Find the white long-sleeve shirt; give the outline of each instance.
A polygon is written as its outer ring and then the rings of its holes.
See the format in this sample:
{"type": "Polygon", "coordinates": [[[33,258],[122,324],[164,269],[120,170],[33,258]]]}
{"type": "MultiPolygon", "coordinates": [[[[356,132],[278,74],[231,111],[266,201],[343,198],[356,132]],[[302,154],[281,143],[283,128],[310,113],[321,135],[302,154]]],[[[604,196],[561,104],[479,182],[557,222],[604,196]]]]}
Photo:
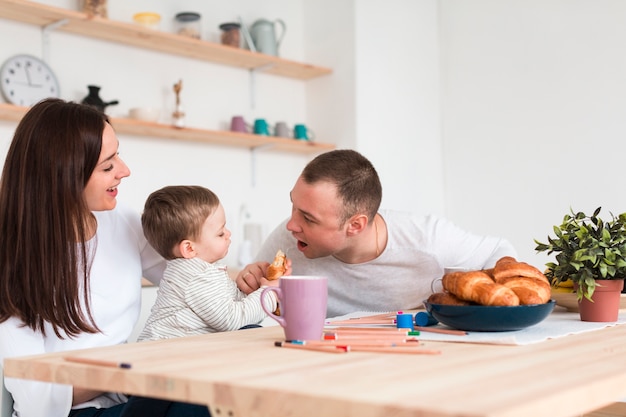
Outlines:
{"type": "MultiPolygon", "coordinates": [[[[75,338],[59,339],[50,326],[46,326],[46,337],[22,325],[15,317],[0,324],[0,359],[101,346],[115,345],[126,342],[139,316],[141,299],[141,277],[146,277],[156,284],[160,281],[165,265],[164,259],[149,246],[142,232],[139,214],[119,205],[115,210],[94,213],[98,222],[97,234],[88,244],[95,245],[96,249],[90,274],[91,302],[92,314],[102,333],[82,334],[75,338]]],[[[72,397],[72,386],[9,378],[5,378],[5,386],[14,398],[14,416],[25,417],[66,417],[71,409],[72,397]]],[[[106,407],[125,401],[124,397],[114,394],[107,394],[75,407],[80,409],[87,406],[106,407]]]]}
{"type": "Polygon", "coordinates": [[[432,216],[420,216],[397,211],[380,211],[389,232],[387,244],[380,256],[373,260],[358,264],[346,264],[331,256],[314,259],[307,259],[296,247],[296,240],[286,228],[286,221],[277,227],[264,242],[257,256],[258,261],[270,261],[278,249],[282,249],[292,261],[292,275],[319,275],[328,277],[328,298],[327,317],[334,317],[358,311],[369,311],[376,312],[404,310],[419,307],[437,285],[436,281],[442,277],[444,268],[455,267],[469,269],[480,269],[493,266],[497,260],[504,256],[516,256],[516,251],[508,241],[500,238],[475,235],[461,229],[449,221],[432,216]]]}
{"type": "MultiPolygon", "coordinates": [[[[267,316],[261,306],[261,289],[246,295],[238,289],[235,283],[228,275],[224,267],[217,264],[209,263],[197,258],[187,259],[179,258],[167,262],[167,267],[157,293],[157,297],[143,330],[139,336],[139,340],[152,340],[201,334],[236,330],[246,325],[259,323],[267,316]]],[[[271,293],[265,297],[266,307],[272,311],[276,309],[276,299],[271,293]]]]}

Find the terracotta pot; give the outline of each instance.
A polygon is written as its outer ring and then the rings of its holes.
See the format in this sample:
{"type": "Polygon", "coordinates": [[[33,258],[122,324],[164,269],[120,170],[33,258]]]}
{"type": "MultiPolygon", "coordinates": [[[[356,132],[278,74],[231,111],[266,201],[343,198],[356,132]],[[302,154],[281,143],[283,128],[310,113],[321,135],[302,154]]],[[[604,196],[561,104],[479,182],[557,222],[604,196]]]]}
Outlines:
{"type": "Polygon", "coordinates": [[[621,292],[624,286],[624,280],[596,280],[597,285],[592,296],[593,303],[584,297],[579,302],[579,312],[582,321],[597,322],[614,322],[618,320],[618,316],[620,305],[621,292]]]}

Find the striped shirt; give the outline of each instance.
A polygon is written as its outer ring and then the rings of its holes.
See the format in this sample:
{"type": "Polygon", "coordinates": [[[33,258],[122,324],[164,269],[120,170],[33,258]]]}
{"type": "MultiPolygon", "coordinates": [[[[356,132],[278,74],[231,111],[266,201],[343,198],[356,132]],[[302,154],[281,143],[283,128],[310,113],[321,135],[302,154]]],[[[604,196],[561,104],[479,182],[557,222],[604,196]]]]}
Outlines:
{"type": "MultiPolygon", "coordinates": [[[[179,258],[168,262],[158,290],[157,297],[143,330],[137,340],[151,340],[235,330],[250,324],[257,324],[267,317],[261,306],[261,288],[246,296],[239,290],[224,268],[215,263],[208,263],[198,258],[187,259],[179,258]]],[[[275,298],[272,292],[265,297],[266,305],[271,312],[277,307],[275,298]]]]}

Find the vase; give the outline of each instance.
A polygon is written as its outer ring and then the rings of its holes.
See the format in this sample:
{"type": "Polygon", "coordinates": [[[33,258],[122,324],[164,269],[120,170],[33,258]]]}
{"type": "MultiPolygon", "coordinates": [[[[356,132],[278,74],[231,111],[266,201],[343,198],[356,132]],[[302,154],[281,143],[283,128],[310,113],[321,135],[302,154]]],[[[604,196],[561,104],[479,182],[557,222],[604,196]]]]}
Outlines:
{"type": "Polygon", "coordinates": [[[99,86],[92,85],[88,85],[89,94],[83,99],[81,103],[89,105],[97,109],[102,112],[105,112],[105,108],[110,105],[118,104],[118,101],[116,100],[109,102],[104,102],[101,98],[99,94],[100,90],[99,86]]]}
{"type": "Polygon", "coordinates": [[[579,311],[581,320],[591,322],[614,322],[618,320],[621,292],[624,286],[624,280],[596,280],[596,286],[591,301],[583,297],[579,302],[579,311]]]}

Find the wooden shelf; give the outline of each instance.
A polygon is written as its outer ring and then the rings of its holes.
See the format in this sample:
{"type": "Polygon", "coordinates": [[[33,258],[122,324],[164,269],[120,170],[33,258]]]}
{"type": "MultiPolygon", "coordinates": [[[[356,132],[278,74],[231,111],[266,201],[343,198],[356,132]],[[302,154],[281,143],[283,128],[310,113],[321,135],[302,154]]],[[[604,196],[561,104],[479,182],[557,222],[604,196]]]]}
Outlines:
{"type": "Polygon", "coordinates": [[[43,27],[65,20],[65,24],[59,26],[56,30],[143,48],[147,49],[250,70],[261,70],[266,73],[297,79],[306,80],[329,74],[332,70],[250,51],[151,29],[132,23],[120,22],[97,17],[90,17],[84,13],[23,0],[0,0],[0,17],[43,27]]]}
{"type": "MultiPolygon", "coordinates": [[[[170,125],[151,123],[124,118],[112,118],[111,123],[118,134],[126,134],[136,136],[140,136],[199,142],[216,145],[254,149],[264,149],[307,154],[320,153],[334,149],[335,145],[315,142],[303,141],[292,139],[233,132],[208,130],[193,128],[177,128],[170,125]]],[[[0,103],[0,120],[19,121],[29,108],[4,103],[0,103]]]]}
{"type": "MultiPolygon", "coordinates": [[[[0,0],[0,18],[13,20],[42,27],[64,22],[56,26],[56,30],[156,51],[249,70],[259,70],[267,73],[296,79],[305,80],[330,74],[330,69],[287,60],[272,56],[151,29],[132,23],[119,22],[97,17],[91,17],[81,12],[50,6],[26,0],[0,0]]],[[[118,133],[138,136],[200,142],[216,145],[242,147],[252,149],[267,149],[307,154],[324,152],[335,148],[335,145],[283,138],[241,133],[190,128],[180,129],[170,125],[150,123],[124,118],[115,118],[111,121],[118,133]]],[[[0,120],[19,121],[29,108],[0,103],[0,120]]]]}

